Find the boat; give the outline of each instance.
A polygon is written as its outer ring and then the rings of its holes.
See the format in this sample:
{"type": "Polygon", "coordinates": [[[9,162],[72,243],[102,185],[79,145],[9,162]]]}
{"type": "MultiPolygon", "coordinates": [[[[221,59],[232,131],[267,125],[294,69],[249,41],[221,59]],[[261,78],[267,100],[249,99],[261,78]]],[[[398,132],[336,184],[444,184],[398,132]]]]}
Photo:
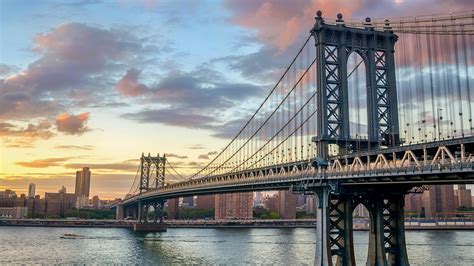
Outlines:
{"type": "Polygon", "coordinates": [[[60,238],[65,239],[84,239],[85,237],[84,235],[80,235],[72,233],[65,233],[65,234],[60,237],[60,238]]]}

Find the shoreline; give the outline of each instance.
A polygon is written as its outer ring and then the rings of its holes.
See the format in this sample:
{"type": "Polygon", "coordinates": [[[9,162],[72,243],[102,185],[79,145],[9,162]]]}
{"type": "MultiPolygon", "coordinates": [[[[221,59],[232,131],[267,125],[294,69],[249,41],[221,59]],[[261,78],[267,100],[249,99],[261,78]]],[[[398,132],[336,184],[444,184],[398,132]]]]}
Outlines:
{"type": "MultiPolygon", "coordinates": [[[[21,227],[60,227],[69,228],[73,227],[82,228],[133,228],[134,221],[99,220],[30,220],[0,220],[0,226],[21,227]]],[[[257,223],[247,223],[239,224],[235,222],[206,223],[192,222],[181,222],[168,222],[166,227],[175,229],[184,228],[194,228],[198,229],[207,228],[211,229],[222,228],[260,228],[264,229],[279,228],[316,228],[316,225],[314,221],[286,223],[288,222],[268,222],[260,221],[257,223]]],[[[424,225],[421,222],[421,225],[414,226],[405,224],[405,230],[409,231],[424,230],[474,230],[474,225],[437,225],[432,223],[424,225]]],[[[358,226],[353,228],[354,231],[368,231],[368,228],[363,226],[358,226]]]]}

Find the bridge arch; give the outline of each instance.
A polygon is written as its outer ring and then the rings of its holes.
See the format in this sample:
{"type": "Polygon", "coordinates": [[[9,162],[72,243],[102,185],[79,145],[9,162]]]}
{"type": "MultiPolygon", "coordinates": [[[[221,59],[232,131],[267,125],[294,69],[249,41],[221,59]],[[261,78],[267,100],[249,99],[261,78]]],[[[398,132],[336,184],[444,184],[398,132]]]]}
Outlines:
{"type": "Polygon", "coordinates": [[[365,51],[357,48],[349,49],[346,64],[347,71],[346,73],[349,123],[349,138],[355,141],[355,145],[360,140],[368,139],[369,135],[368,130],[368,126],[369,114],[368,98],[370,94],[368,85],[370,81],[369,80],[370,75],[368,71],[368,60],[365,51]]]}

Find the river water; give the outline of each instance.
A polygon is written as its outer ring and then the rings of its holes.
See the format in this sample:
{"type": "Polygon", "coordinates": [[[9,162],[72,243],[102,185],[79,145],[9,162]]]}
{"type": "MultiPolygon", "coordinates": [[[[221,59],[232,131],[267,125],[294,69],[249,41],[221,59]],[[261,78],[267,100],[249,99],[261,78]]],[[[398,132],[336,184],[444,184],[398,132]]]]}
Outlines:
{"type": "MultiPolygon", "coordinates": [[[[136,233],[129,229],[79,228],[17,227],[1,226],[0,231],[0,264],[18,263],[23,264],[56,264],[60,263],[77,264],[102,264],[106,263],[131,264],[205,264],[238,265],[246,264],[259,265],[312,265],[314,261],[316,233],[314,229],[264,229],[260,228],[250,229],[170,229],[164,233],[136,233]],[[60,239],[65,232],[85,235],[86,239],[60,239]]],[[[406,235],[409,258],[412,265],[474,265],[474,231],[407,231],[406,235]]],[[[357,265],[365,265],[368,237],[367,232],[354,232],[357,265]]]]}

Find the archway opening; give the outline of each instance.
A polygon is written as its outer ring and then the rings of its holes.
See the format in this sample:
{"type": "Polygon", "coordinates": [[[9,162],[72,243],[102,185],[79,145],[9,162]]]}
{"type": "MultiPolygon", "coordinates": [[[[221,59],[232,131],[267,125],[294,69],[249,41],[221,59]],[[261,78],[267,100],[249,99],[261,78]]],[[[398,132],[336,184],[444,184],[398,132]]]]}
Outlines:
{"type": "Polygon", "coordinates": [[[366,67],[365,62],[358,52],[352,52],[349,56],[347,62],[347,80],[348,90],[349,124],[350,139],[363,141],[368,139],[368,101],[367,84],[366,67]]]}
{"type": "Polygon", "coordinates": [[[366,207],[362,204],[358,204],[354,209],[352,214],[353,218],[353,230],[354,254],[357,265],[361,264],[361,265],[366,263],[368,256],[369,232],[368,232],[370,224],[369,225],[370,220],[369,216],[370,216],[369,212],[366,207]]]}

